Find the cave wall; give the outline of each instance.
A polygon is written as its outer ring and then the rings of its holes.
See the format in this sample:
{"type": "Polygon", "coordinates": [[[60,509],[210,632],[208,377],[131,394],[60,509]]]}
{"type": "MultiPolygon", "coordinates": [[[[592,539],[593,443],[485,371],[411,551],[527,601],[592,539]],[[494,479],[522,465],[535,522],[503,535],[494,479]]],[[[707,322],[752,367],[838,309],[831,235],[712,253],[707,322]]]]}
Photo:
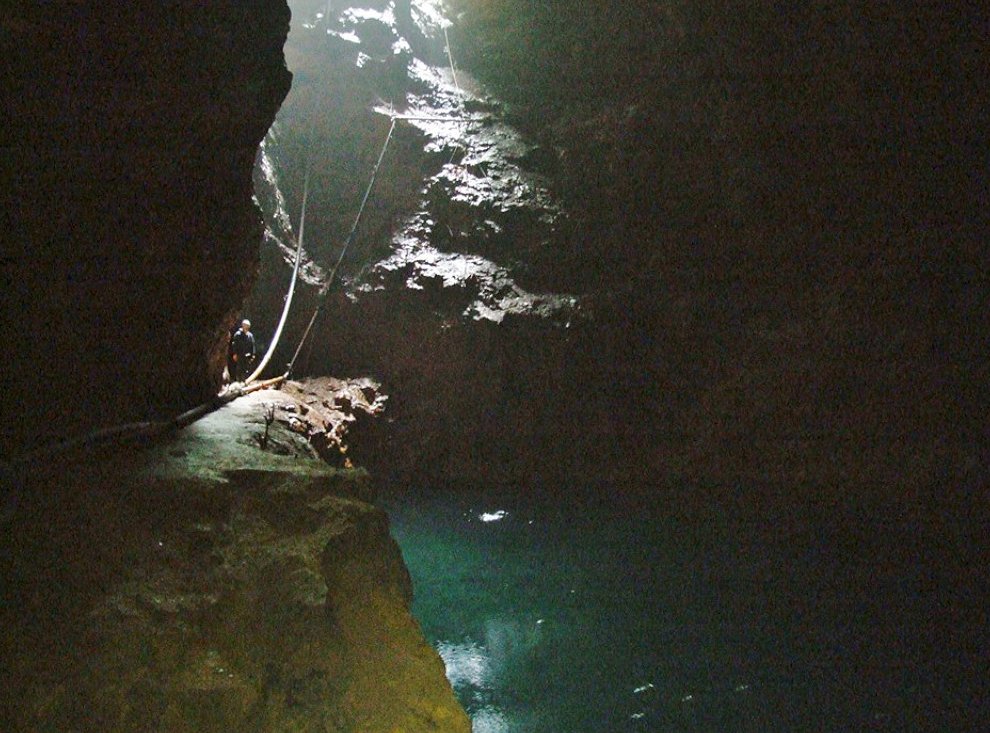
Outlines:
{"type": "Polygon", "coordinates": [[[964,474],[974,487],[988,437],[979,417],[986,409],[985,363],[975,354],[986,346],[987,250],[979,233],[986,202],[971,161],[976,131],[985,128],[985,88],[976,75],[975,17],[963,11],[926,4],[805,3],[794,7],[748,2],[657,2],[587,3],[455,0],[458,22],[452,32],[463,63],[514,104],[519,119],[543,145],[575,218],[575,268],[589,271],[589,288],[600,293],[601,354],[585,357],[606,370],[614,402],[627,412],[619,439],[642,446],[640,462],[704,479],[872,489],[904,495],[924,491],[950,474],[964,474]]]}
{"type": "MultiPolygon", "coordinates": [[[[470,729],[436,656],[410,613],[411,581],[363,470],[334,471],[319,460],[306,440],[279,424],[258,441],[272,391],[242,398],[152,446],[130,442],[66,453],[42,450],[32,460],[2,465],[0,476],[0,651],[1,729],[14,731],[453,730],[470,729]]],[[[253,195],[252,171],[259,146],[291,84],[282,49],[291,17],[285,0],[139,1],[126,4],[6,4],[0,14],[2,70],[2,320],[4,335],[0,459],[80,430],[174,414],[216,394],[225,360],[227,333],[256,277],[263,226],[253,195]]]]}
{"type": "Polygon", "coordinates": [[[291,83],[282,53],[290,12],[284,0],[228,1],[68,5],[57,11],[29,2],[8,3],[0,15],[0,52],[4,56],[2,154],[3,206],[2,313],[6,343],[2,385],[4,411],[2,453],[15,453],[33,443],[94,427],[172,413],[216,394],[225,359],[226,335],[255,277],[262,224],[252,198],[252,172],[256,151],[291,83]]]}
{"type": "MultiPolygon", "coordinates": [[[[657,2],[589,3],[452,0],[450,37],[465,84],[480,91],[472,107],[524,131],[537,146],[518,161],[526,170],[547,175],[566,212],[552,238],[519,224],[493,206],[463,207],[418,201],[429,176],[456,151],[425,152],[423,137],[400,125],[342,276],[349,296],[334,292],[298,365],[304,373],[375,374],[393,396],[389,448],[378,452],[377,473],[412,464],[415,479],[559,484],[604,478],[649,486],[675,477],[825,496],[874,490],[888,496],[915,496],[961,472],[966,493],[978,484],[989,442],[985,427],[987,250],[980,237],[987,210],[977,190],[982,92],[970,18],[954,10],[882,3],[866,10],[849,3],[784,8],[749,2],[657,2]],[[415,289],[366,277],[409,212],[429,210],[431,244],[446,253],[467,249],[509,264],[518,283],[527,289],[580,295],[581,315],[566,329],[513,316],[497,327],[465,319],[459,289],[430,281],[415,289]],[[505,232],[490,240],[476,231],[489,218],[505,232]],[[353,293],[354,277],[371,291],[353,293]]],[[[406,68],[409,57],[384,53],[396,29],[369,20],[356,29],[360,44],[314,30],[286,48],[300,77],[283,109],[278,147],[283,190],[296,217],[307,163],[312,169],[306,247],[319,265],[335,262],[387,127],[372,105],[415,100],[424,92],[406,68]],[[359,67],[361,53],[378,60],[359,67]]],[[[288,278],[286,252],[270,248],[262,282],[251,297],[261,333],[271,333],[288,278]]],[[[276,363],[285,363],[311,311],[312,294],[304,290],[276,363]]],[[[446,69],[435,37],[432,54],[408,37],[418,57],[446,69]]],[[[299,2],[297,16],[312,20],[321,3],[299,2]]]]}

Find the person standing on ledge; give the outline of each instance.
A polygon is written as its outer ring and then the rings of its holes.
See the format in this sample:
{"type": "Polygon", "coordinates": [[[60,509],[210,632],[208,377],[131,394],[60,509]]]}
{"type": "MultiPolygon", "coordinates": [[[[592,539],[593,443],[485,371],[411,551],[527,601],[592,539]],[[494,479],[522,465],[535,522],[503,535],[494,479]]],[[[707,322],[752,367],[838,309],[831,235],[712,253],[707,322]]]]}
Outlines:
{"type": "Polygon", "coordinates": [[[255,339],[250,330],[251,326],[250,320],[242,320],[240,329],[232,336],[230,345],[233,368],[231,375],[233,381],[239,382],[249,376],[255,355],[255,339]]]}

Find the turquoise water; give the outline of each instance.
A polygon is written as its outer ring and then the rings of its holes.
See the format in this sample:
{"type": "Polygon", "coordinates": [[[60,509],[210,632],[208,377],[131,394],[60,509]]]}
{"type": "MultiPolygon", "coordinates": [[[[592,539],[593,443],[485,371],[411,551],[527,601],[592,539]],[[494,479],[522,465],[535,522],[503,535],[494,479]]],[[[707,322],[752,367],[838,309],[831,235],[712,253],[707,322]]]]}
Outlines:
{"type": "MultiPolygon", "coordinates": [[[[680,501],[614,501],[612,487],[571,489],[556,497],[540,491],[463,490],[393,498],[385,503],[416,588],[415,614],[446,663],[449,680],[472,718],[475,733],[574,733],[610,731],[829,731],[921,729],[926,714],[923,609],[911,606],[911,584],[923,582],[924,568],[888,555],[889,535],[880,541],[859,525],[856,516],[797,515],[793,509],[747,515],[734,509],[699,508],[680,501]]],[[[885,533],[910,537],[913,528],[886,521],[885,533]]]]}

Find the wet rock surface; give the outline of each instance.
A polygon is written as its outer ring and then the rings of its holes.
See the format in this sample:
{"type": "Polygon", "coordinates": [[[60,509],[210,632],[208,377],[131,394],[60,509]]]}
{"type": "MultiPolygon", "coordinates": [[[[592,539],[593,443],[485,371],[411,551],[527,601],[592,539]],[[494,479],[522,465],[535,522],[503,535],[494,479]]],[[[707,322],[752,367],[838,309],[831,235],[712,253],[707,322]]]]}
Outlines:
{"type": "MultiPolygon", "coordinates": [[[[0,729],[102,731],[467,730],[470,725],[452,695],[440,662],[409,615],[410,583],[384,514],[368,502],[373,493],[366,473],[340,451],[363,418],[381,408],[371,384],[358,380],[277,396],[269,392],[240,399],[163,445],[58,457],[0,472],[0,622],[4,629],[0,643],[0,729]],[[325,465],[335,450],[339,470],[325,465]]],[[[254,278],[263,226],[252,196],[251,166],[291,79],[281,52],[290,17],[283,0],[49,7],[17,1],[0,11],[4,123],[0,132],[2,230],[0,318],[10,336],[1,377],[3,417],[0,459],[93,428],[172,415],[218,392],[230,327],[254,278]]],[[[304,281],[318,281],[319,264],[305,263],[304,281]]]]}
{"type": "MultiPolygon", "coordinates": [[[[383,511],[364,501],[371,493],[365,471],[334,469],[312,456],[311,444],[281,416],[270,428],[269,441],[285,450],[262,449],[258,444],[270,403],[290,416],[317,393],[295,385],[286,392],[264,391],[237,400],[160,446],[80,463],[42,467],[25,477],[19,506],[3,520],[18,529],[0,544],[3,684],[0,725],[4,730],[175,731],[466,731],[470,728],[444,677],[442,664],[410,616],[411,584],[383,511]]],[[[361,404],[367,385],[351,381],[320,390],[320,404],[361,404]]]]}
{"type": "Polygon", "coordinates": [[[355,465],[366,465],[366,459],[375,443],[371,436],[375,433],[379,418],[386,409],[389,397],[382,393],[380,384],[368,378],[342,380],[329,377],[321,377],[300,382],[287,382],[281,389],[291,400],[273,405],[276,418],[296,434],[305,436],[322,460],[330,465],[351,468],[355,465]]]}
{"type": "MultiPolygon", "coordinates": [[[[470,316],[498,321],[508,313],[572,313],[577,299],[552,293],[534,294],[516,280],[530,275],[541,288],[550,284],[538,269],[518,256],[525,247],[540,249],[549,260],[562,214],[538,172],[520,166],[534,148],[503,121],[504,112],[494,100],[477,96],[455,84],[451,70],[430,65],[406,52],[409,43],[399,34],[395,13],[384,3],[381,10],[352,8],[332,16],[329,25],[322,13],[299,2],[297,26],[290,41],[289,56],[301,78],[264,145],[256,180],[267,213],[269,237],[280,244],[286,261],[294,248],[294,223],[286,211],[286,197],[299,198],[299,164],[312,172],[314,195],[310,200],[310,255],[329,265],[313,274],[316,281],[335,262],[358,206],[376,154],[385,140],[391,115],[400,115],[395,140],[342,272],[353,300],[365,293],[396,289],[389,284],[402,281],[412,290],[425,290],[424,282],[436,280],[447,292],[448,316],[466,315],[458,304],[467,300],[470,316]],[[390,91],[366,66],[365,57],[395,64],[403,87],[390,91]],[[404,50],[395,60],[380,49],[383,34],[404,50]],[[356,119],[365,119],[366,131],[337,128],[356,119]],[[352,167],[348,157],[352,148],[370,164],[352,167]],[[332,97],[338,106],[327,107],[332,97]]],[[[271,296],[264,284],[254,292],[258,303],[271,296]]],[[[443,53],[434,38],[433,51],[443,53]]]]}
{"type": "MultiPolygon", "coordinates": [[[[443,59],[415,49],[412,61],[362,50],[362,28],[349,26],[347,55],[325,54],[306,68],[313,81],[330,68],[330,88],[343,113],[330,131],[304,128],[279,148],[287,190],[299,190],[304,147],[330,134],[322,164],[345,174],[331,196],[340,222],[324,262],[334,262],[387,129],[382,112],[445,109],[472,122],[401,126],[360,238],[347,259],[347,294],[334,296],[307,369],[379,374],[390,391],[388,469],[449,487],[457,480],[492,495],[547,496],[553,512],[583,510],[575,482],[638,517],[637,500],[649,504],[665,534],[676,537],[686,523],[718,528],[722,513],[741,519],[715,543],[687,541],[688,580],[701,578],[702,608],[724,630],[740,619],[732,594],[757,613],[753,628],[725,638],[732,665],[740,647],[770,628],[812,656],[807,675],[835,691],[800,699],[793,686],[794,658],[786,655],[782,727],[816,731],[865,689],[865,716],[832,719],[839,728],[980,729],[987,683],[978,674],[987,645],[976,570],[985,556],[986,368],[984,208],[974,131],[982,128],[986,91],[971,77],[978,23],[945,6],[813,4],[785,8],[746,3],[451,0],[458,21],[448,30],[458,58],[484,85],[459,78],[468,98],[461,107],[443,59]],[[484,260],[526,292],[574,295],[582,317],[475,319],[479,279],[462,286],[484,260]],[[496,186],[486,172],[510,171],[482,156],[498,123],[511,123],[523,145],[497,148],[538,187],[496,186]],[[514,203],[540,189],[553,205],[501,208],[489,195],[514,203]],[[946,645],[947,674],[931,673],[935,649],[946,645]],[[761,568],[759,579],[736,580],[748,557],[761,568]],[[735,541],[723,573],[711,561],[735,541]],[[757,525],[770,547],[748,541],[757,525]],[[887,712],[903,699],[903,720],[887,712]]],[[[688,717],[647,717],[639,707],[630,729],[667,725],[706,730],[747,729],[743,716],[710,717],[701,697],[688,690],[670,701],[688,717]]],[[[623,564],[608,576],[636,584],[677,564],[668,557],[628,569],[652,542],[621,530],[623,564]]],[[[643,598],[642,617],[656,618],[663,593],[683,584],[666,581],[643,598]]],[[[424,572],[434,574],[434,523],[427,522],[424,572]]],[[[758,694],[752,729],[768,728],[766,700],[758,694]]],[[[684,650],[710,685],[713,669],[687,646],[684,650]]],[[[658,629],[653,648],[671,654],[670,629],[658,629]]],[[[504,594],[504,572],[492,570],[491,598],[504,594]]],[[[460,554],[449,563],[459,583],[464,565],[460,554]]],[[[524,578],[533,576],[528,556],[520,564],[524,578]]]]}

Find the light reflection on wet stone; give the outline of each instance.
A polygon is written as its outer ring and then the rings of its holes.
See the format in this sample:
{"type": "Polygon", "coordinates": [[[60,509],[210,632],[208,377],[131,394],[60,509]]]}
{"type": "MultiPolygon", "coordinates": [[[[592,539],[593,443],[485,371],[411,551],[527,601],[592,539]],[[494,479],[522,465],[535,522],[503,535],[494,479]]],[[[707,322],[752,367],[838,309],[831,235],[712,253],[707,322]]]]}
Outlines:
{"type": "MultiPolygon", "coordinates": [[[[321,7],[304,20],[304,27],[326,29],[338,52],[359,65],[372,85],[378,67],[403,70],[407,87],[395,97],[382,93],[373,115],[431,118],[400,121],[391,155],[403,145],[406,158],[421,156],[422,180],[410,182],[420,202],[402,215],[380,241],[353,247],[341,273],[344,290],[353,302],[372,292],[403,299],[427,291],[445,323],[459,320],[501,323],[509,315],[547,319],[565,326],[582,313],[576,296],[519,285],[523,272],[541,272],[531,261],[531,253],[545,259],[553,249],[567,215],[550,189],[547,179],[526,163],[538,148],[506,122],[504,104],[492,98],[466,73],[458,70],[457,81],[442,54],[428,62],[416,57],[398,27],[394,9],[346,8],[332,14],[329,23],[321,7]],[[355,253],[365,246],[364,263],[355,262],[355,253]]],[[[263,143],[256,174],[256,191],[266,219],[266,240],[278,249],[280,257],[290,266],[295,253],[297,222],[290,218],[284,190],[286,175],[279,121],[263,143]]],[[[413,16],[423,36],[442,49],[444,18],[435,2],[414,2],[413,16]]],[[[301,270],[304,283],[320,286],[328,268],[317,266],[305,253],[301,270]]],[[[320,250],[327,244],[314,238],[312,245],[316,258],[327,266],[333,259],[320,250]]],[[[409,160],[386,159],[382,187],[395,166],[409,165],[409,160]]],[[[296,70],[300,78],[319,73],[316,62],[296,70]]],[[[311,209],[319,213],[320,190],[311,199],[311,209]]],[[[286,143],[290,145],[294,130],[287,130],[286,143]]]]}
{"type": "Polygon", "coordinates": [[[409,73],[425,91],[410,96],[404,110],[382,105],[375,109],[381,114],[432,119],[403,121],[425,134],[424,152],[451,156],[451,160],[424,182],[421,210],[408,217],[392,238],[392,253],[366,269],[351,293],[372,292],[400,285],[411,290],[423,290],[426,282],[437,281],[442,289],[460,288],[471,296],[461,315],[465,318],[501,323],[507,314],[557,318],[566,323],[578,310],[578,298],[568,294],[530,292],[516,284],[512,267],[474,253],[508,250],[515,242],[500,244],[509,223],[528,240],[549,240],[563,213],[541,177],[517,165],[535,148],[497,117],[497,104],[456,89],[449,70],[432,67],[414,58],[409,73]],[[465,243],[472,252],[461,251],[465,243]]]}
{"type": "Polygon", "coordinates": [[[508,269],[478,255],[442,252],[410,231],[419,225],[414,219],[395,239],[396,248],[389,257],[376,263],[354,295],[400,285],[413,290],[423,290],[431,283],[437,283],[444,289],[458,288],[473,297],[463,312],[464,317],[500,323],[508,314],[534,315],[546,318],[560,317],[565,323],[578,313],[580,301],[575,296],[549,293],[537,294],[528,292],[515,283],[508,269]]]}

